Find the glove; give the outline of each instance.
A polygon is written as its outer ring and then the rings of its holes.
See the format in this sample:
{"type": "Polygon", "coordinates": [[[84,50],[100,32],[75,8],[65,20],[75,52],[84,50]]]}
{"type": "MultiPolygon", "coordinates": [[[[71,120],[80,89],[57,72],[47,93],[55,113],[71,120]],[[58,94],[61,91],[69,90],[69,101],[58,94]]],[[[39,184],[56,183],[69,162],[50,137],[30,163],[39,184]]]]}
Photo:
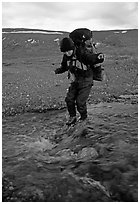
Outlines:
{"type": "Polygon", "coordinates": [[[99,52],[98,59],[103,60],[104,60],[104,54],[100,53],[99,52]]]}

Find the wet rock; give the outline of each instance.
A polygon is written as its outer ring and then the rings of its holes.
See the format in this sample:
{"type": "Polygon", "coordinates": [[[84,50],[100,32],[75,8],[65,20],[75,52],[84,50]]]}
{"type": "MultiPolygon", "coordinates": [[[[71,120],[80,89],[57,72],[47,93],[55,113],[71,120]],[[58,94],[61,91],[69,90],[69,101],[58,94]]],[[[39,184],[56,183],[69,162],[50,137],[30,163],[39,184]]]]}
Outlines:
{"type": "Polygon", "coordinates": [[[70,158],[74,157],[73,158],[75,157],[74,151],[73,153],[70,149],[64,149],[62,150],[57,152],[56,155],[56,156],[67,157],[72,157],[70,158]]]}
{"type": "Polygon", "coordinates": [[[98,144],[100,143],[96,144],[95,148],[97,151],[100,157],[101,156],[103,157],[106,156],[108,152],[107,149],[106,145],[104,144],[98,144]]]}
{"type": "Polygon", "coordinates": [[[25,186],[20,193],[19,191],[17,195],[18,200],[22,201],[22,202],[37,201],[44,201],[45,198],[42,190],[34,186],[25,186]]]}
{"type": "Polygon", "coordinates": [[[111,201],[109,192],[108,191],[104,186],[99,183],[101,182],[96,181],[93,179],[86,177],[87,176],[81,177],[76,175],[71,172],[67,172],[64,174],[66,179],[71,179],[72,182],[73,180],[73,185],[77,188],[75,188],[76,190],[73,197],[75,201],[96,201],[96,200],[98,196],[98,201],[102,201],[102,199],[107,201],[111,201]],[[93,194],[89,194],[90,191],[93,194]]]}
{"type": "Polygon", "coordinates": [[[97,158],[98,156],[98,154],[95,148],[90,147],[86,147],[84,148],[78,153],[77,158],[77,159],[82,161],[93,160],[97,158]]]}

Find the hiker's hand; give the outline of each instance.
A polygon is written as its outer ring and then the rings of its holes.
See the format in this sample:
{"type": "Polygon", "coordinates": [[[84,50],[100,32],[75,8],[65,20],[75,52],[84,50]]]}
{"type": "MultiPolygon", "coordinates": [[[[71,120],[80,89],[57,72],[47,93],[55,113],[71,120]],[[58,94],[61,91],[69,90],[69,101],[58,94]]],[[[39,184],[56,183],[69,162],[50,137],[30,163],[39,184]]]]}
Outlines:
{"type": "Polygon", "coordinates": [[[104,59],[104,56],[101,52],[98,56],[98,59],[101,59],[99,60],[104,59]]]}

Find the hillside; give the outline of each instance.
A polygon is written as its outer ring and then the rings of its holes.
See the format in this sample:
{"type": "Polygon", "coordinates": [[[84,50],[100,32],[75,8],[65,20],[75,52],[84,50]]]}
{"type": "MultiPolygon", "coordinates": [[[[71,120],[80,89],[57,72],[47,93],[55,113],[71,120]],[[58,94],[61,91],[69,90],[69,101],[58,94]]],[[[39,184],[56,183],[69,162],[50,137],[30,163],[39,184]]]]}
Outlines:
{"type": "MultiPolygon", "coordinates": [[[[47,54],[48,49],[54,53],[54,54],[59,52],[59,49],[56,42],[54,40],[58,38],[61,40],[64,37],[68,36],[68,33],[64,32],[56,31],[41,30],[29,29],[18,29],[14,28],[12,29],[4,28],[6,29],[2,29],[3,34],[2,35],[2,42],[3,58],[13,58],[33,56],[47,56],[48,52],[47,54]]],[[[126,31],[93,31],[93,37],[96,43],[97,42],[102,43],[106,46],[115,46],[119,47],[136,46],[137,48],[138,42],[138,31],[136,30],[130,30],[126,31]]]]}
{"type": "MultiPolygon", "coordinates": [[[[3,112],[7,114],[11,112],[20,111],[42,109],[46,109],[54,107],[65,106],[64,97],[69,83],[65,74],[58,76],[54,75],[54,70],[60,66],[62,55],[57,44],[56,39],[61,39],[65,36],[69,35],[65,33],[61,34],[51,33],[49,35],[47,30],[47,34],[37,33],[2,33],[3,79],[3,112]],[[61,95],[59,93],[61,89],[61,95]],[[36,103],[33,103],[35,99],[36,103]]],[[[101,83],[95,81],[94,90],[89,99],[89,101],[99,102],[100,101],[116,100],[117,97],[122,94],[130,94],[134,91],[137,92],[135,85],[137,85],[137,55],[138,51],[137,40],[137,30],[130,30],[125,33],[113,33],[117,31],[111,31],[95,32],[96,42],[100,43],[99,44],[97,49],[105,54],[105,61],[103,65],[105,69],[105,78],[106,80],[101,83]]],[[[17,31],[21,31],[18,28],[17,31]]]]}

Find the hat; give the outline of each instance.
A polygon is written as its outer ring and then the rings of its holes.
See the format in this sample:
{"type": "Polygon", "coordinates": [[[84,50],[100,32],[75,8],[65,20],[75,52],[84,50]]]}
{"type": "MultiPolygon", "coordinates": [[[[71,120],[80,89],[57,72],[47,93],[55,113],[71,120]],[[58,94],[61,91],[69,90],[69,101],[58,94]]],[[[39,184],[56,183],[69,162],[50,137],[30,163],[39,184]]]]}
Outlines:
{"type": "Polygon", "coordinates": [[[69,38],[66,37],[65,39],[64,37],[60,43],[60,48],[61,52],[65,52],[71,50],[75,49],[74,48],[74,44],[73,41],[69,38]]]}
{"type": "Polygon", "coordinates": [[[78,46],[82,43],[83,43],[87,40],[90,40],[92,37],[92,31],[86,28],[80,28],[76,29],[69,34],[69,36],[73,41],[75,44],[75,45],[79,45],[78,46]]]}

